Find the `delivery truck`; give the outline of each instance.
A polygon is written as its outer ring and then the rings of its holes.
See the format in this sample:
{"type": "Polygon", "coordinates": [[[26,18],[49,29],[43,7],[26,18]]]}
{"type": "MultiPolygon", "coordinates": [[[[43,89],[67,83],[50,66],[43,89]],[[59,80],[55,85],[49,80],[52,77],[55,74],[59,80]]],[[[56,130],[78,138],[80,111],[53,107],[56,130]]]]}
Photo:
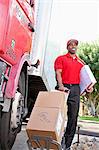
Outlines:
{"type": "MultiPolygon", "coordinates": [[[[52,0],[48,1],[42,0],[2,0],[0,3],[0,150],[10,150],[14,143],[16,136],[20,132],[23,120],[29,115],[32,109],[39,91],[45,91],[50,90],[52,85],[49,80],[49,76],[47,76],[48,72],[48,63],[49,59],[47,58],[48,52],[46,52],[46,48],[49,28],[51,15],[52,5],[52,0]]],[[[54,80],[52,83],[56,82],[54,80]]]]}

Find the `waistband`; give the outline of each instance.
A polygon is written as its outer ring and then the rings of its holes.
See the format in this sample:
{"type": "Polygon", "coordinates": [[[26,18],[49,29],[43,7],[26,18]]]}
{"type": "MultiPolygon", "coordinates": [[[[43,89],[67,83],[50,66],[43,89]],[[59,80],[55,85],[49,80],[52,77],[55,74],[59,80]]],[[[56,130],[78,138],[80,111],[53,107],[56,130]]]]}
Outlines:
{"type": "Polygon", "coordinates": [[[70,87],[75,86],[79,86],[79,84],[62,84],[65,86],[70,87]]]}

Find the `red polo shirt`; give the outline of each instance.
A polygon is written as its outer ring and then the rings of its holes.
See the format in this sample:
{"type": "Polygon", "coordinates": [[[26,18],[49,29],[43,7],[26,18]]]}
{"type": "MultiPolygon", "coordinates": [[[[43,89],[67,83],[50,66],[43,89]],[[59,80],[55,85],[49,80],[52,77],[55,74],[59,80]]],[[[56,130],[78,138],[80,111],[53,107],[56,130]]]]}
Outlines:
{"type": "Polygon", "coordinates": [[[54,68],[55,70],[60,69],[62,69],[62,82],[65,84],[79,84],[80,82],[80,71],[83,66],[84,66],[84,62],[79,58],[76,56],[74,57],[76,58],[70,57],[72,56],[68,53],[65,55],[59,56],[55,61],[54,68]]]}

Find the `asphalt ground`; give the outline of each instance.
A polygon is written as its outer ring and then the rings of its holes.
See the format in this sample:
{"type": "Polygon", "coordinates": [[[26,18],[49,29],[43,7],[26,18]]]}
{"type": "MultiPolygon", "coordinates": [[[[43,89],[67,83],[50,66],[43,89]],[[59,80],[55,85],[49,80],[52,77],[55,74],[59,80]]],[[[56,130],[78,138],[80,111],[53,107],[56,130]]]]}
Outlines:
{"type": "MultiPolygon", "coordinates": [[[[99,142],[99,122],[85,121],[79,121],[78,124],[79,127],[80,125],[80,132],[79,139],[82,138],[87,137],[89,139],[96,138],[99,142]]],[[[28,137],[26,131],[26,124],[23,124],[21,132],[18,134],[14,145],[12,149],[13,150],[29,150],[27,143],[28,137]]],[[[76,133],[74,138],[73,143],[77,142],[78,138],[78,134],[76,133]]]]}

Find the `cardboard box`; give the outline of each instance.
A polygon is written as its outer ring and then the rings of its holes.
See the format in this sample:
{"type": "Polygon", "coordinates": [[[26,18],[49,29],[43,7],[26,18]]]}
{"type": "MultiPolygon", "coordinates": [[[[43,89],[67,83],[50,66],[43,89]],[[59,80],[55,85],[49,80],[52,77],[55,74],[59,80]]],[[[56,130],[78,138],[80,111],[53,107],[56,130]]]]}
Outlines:
{"type": "MultiPolygon", "coordinates": [[[[52,139],[57,141],[60,142],[61,142],[61,140],[64,124],[64,119],[61,113],[61,110],[56,108],[51,108],[35,107],[32,112],[31,116],[27,125],[27,129],[26,130],[29,138],[33,147],[33,148],[37,148],[37,145],[32,141],[32,137],[36,135],[37,136],[47,137],[51,137],[52,139]]],[[[55,147],[52,143],[51,148],[56,149],[58,148],[56,147],[55,147]]],[[[44,141],[40,140],[42,141],[40,141],[41,145],[44,145],[44,141]]]]}
{"type": "Polygon", "coordinates": [[[56,108],[61,109],[61,111],[62,115],[66,118],[64,119],[67,119],[67,100],[69,93],[65,93],[61,91],[55,90],[56,91],[46,92],[48,91],[43,91],[39,92],[38,96],[35,103],[35,107],[41,107],[56,108]]]}
{"type": "Polygon", "coordinates": [[[52,92],[54,91],[49,92],[43,91],[45,92],[39,92],[38,96],[35,103],[35,107],[47,107],[56,108],[60,108],[60,109],[64,107],[64,104],[65,106],[67,101],[68,95],[68,93],[65,93],[60,91],[56,91],[52,92]]]}
{"type": "MultiPolygon", "coordinates": [[[[28,123],[27,126],[26,130],[30,141],[31,141],[33,147],[36,148],[37,148],[36,144],[32,141],[32,137],[36,135],[44,137],[52,137],[53,140],[55,140],[60,143],[61,142],[62,134],[63,136],[64,125],[66,118],[66,101],[64,92],[40,92],[38,95],[36,102],[33,109],[28,123]]],[[[56,146],[52,144],[51,147],[53,149],[57,149],[57,147],[56,146]]],[[[44,141],[41,141],[42,146],[43,145],[45,144],[44,141]]]]}
{"type": "Polygon", "coordinates": [[[92,85],[93,87],[96,82],[96,80],[89,66],[88,65],[84,65],[81,70],[80,73],[80,92],[81,90],[80,94],[82,95],[89,86],[91,89],[92,85]]]}

